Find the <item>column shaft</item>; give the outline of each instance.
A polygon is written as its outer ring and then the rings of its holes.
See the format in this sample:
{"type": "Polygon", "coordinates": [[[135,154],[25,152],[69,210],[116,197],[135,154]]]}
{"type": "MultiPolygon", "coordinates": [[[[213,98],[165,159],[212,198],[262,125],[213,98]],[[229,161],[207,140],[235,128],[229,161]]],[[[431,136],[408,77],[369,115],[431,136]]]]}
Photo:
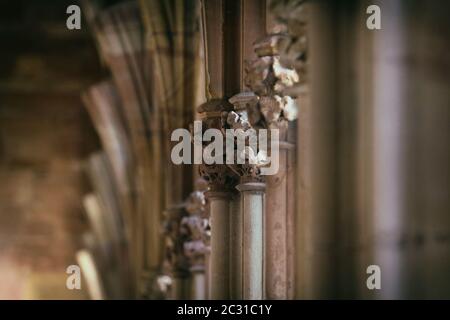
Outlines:
{"type": "Polygon", "coordinates": [[[193,272],[192,279],[192,285],[191,283],[192,289],[191,296],[190,298],[194,300],[202,300],[206,299],[205,291],[206,283],[206,279],[205,272],[203,271],[195,271],[197,272],[193,272]]]}
{"type": "Polygon", "coordinates": [[[292,298],[292,294],[289,294],[293,283],[293,276],[290,264],[292,259],[290,252],[292,248],[289,247],[289,238],[294,236],[290,231],[290,217],[293,208],[289,208],[289,194],[294,191],[288,188],[288,178],[287,174],[288,164],[288,148],[280,148],[279,155],[279,161],[280,165],[278,173],[267,177],[266,203],[267,207],[265,231],[266,243],[266,263],[265,278],[266,286],[265,291],[267,299],[285,299],[292,298]]]}
{"type": "Polygon", "coordinates": [[[241,191],[241,207],[243,219],[243,255],[242,259],[243,273],[243,299],[263,299],[263,292],[264,282],[263,278],[264,264],[263,226],[264,200],[264,192],[265,184],[257,182],[242,183],[236,187],[241,191]]]}
{"type": "Polygon", "coordinates": [[[231,277],[230,288],[231,295],[231,299],[242,299],[242,227],[243,223],[242,214],[240,209],[241,203],[240,195],[238,193],[233,197],[230,209],[230,238],[231,246],[230,250],[231,268],[230,273],[231,277]]]}
{"type": "Polygon", "coordinates": [[[213,299],[230,299],[230,263],[229,259],[230,255],[230,242],[229,238],[230,232],[230,194],[226,192],[207,192],[207,196],[210,202],[211,230],[211,242],[210,267],[210,278],[208,282],[210,298],[213,299]]]}

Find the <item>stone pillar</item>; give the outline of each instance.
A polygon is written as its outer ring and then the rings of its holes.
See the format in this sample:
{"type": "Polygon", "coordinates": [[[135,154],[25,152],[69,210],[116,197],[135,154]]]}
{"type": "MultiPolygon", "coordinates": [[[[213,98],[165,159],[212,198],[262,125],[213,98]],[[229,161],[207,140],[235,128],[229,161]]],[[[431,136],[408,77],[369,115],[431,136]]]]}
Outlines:
{"type": "Polygon", "coordinates": [[[236,187],[241,193],[242,237],[242,276],[243,280],[242,285],[243,299],[264,299],[264,271],[264,241],[263,237],[264,231],[264,196],[265,184],[256,180],[246,181],[245,180],[236,187]]]}
{"type": "Polygon", "coordinates": [[[205,300],[206,298],[206,278],[205,271],[204,269],[202,270],[191,270],[192,274],[191,293],[191,299],[196,300],[205,300]]]}
{"type": "Polygon", "coordinates": [[[223,191],[208,191],[206,195],[210,201],[211,241],[210,268],[209,293],[211,299],[230,299],[230,263],[229,259],[230,255],[230,242],[229,238],[230,232],[230,210],[231,192],[223,191]]]}
{"type": "MultiPolygon", "coordinates": [[[[260,144],[256,151],[253,145],[247,145],[247,139],[244,140],[245,148],[249,148],[244,160],[242,152],[239,148],[239,141],[243,138],[238,136],[234,146],[235,163],[226,165],[240,177],[240,184],[236,187],[240,192],[240,218],[235,217],[235,224],[241,234],[239,240],[235,241],[236,247],[241,260],[241,270],[237,266],[237,271],[243,273],[235,280],[240,281],[242,288],[242,299],[264,299],[264,196],[265,184],[260,175],[260,167],[266,159],[259,159],[260,144]],[[253,155],[249,152],[253,150],[253,155]]],[[[242,134],[248,135],[248,142],[256,138],[256,125],[261,118],[257,110],[258,97],[252,92],[243,92],[228,99],[234,106],[233,110],[223,114],[223,129],[232,129],[241,130],[242,134]]]]}
{"type": "Polygon", "coordinates": [[[280,145],[280,153],[286,152],[287,161],[286,162],[286,190],[287,212],[287,233],[286,237],[287,257],[287,266],[286,270],[287,274],[287,284],[286,293],[288,299],[295,299],[295,288],[296,270],[298,267],[295,262],[296,256],[295,252],[297,247],[296,242],[296,235],[299,231],[296,227],[296,214],[298,206],[297,203],[297,172],[296,168],[297,158],[297,150],[296,146],[293,142],[297,135],[297,126],[292,126],[288,131],[288,135],[287,142],[280,145]]]}
{"type": "MultiPolygon", "coordinates": [[[[233,224],[232,236],[237,236],[233,241],[233,253],[234,261],[232,265],[236,273],[233,278],[234,294],[240,298],[247,299],[264,299],[264,291],[264,197],[265,184],[259,174],[258,161],[251,163],[250,158],[242,159],[241,151],[235,142],[234,149],[235,163],[226,165],[240,177],[240,184],[236,187],[240,192],[240,212],[233,212],[233,224]],[[239,160],[244,160],[242,164],[238,164],[239,160]]],[[[257,133],[250,125],[251,120],[257,101],[257,96],[251,92],[246,92],[235,95],[228,100],[234,105],[234,110],[223,114],[223,129],[239,129],[246,134],[252,135],[251,131],[244,132],[251,129],[255,135],[257,133]]]]}
{"type": "MultiPolygon", "coordinates": [[[[267,177],[266,181],[267,185],[266,196],[266,222],[265,235],[267,243],[265,257],[267,262],[265,271],[266,275],[265,279],[266,285],[266,298],[271,299],[284,299],[293,298],[294,277],[293,258],[294,243],[291,241],[294,236],[294,221],[295,199],[293,194],[295,190],[295,185],[290,181],[289,177],[294,178],[293,170],[289,170],[288,162],[293,156],[295,149],[294,145],[285,141],[281,141],[279,148],[279,162],[280,164],[278,173],[267,177]]],[[[284,140],[284,136],[279,138],[284,140]]]]}
{"type": "MultiPolygon", "coordinates": [[[[266,177],[267,188],[266,199],[267,211],[264,225],[265,249],[263,254],[265,263],[264,278],[264,297],[271,299],[284,299],[293,298],[294,269],[293,260],[294,233],[293,224],[295,208],[294,197],[295,192],[292,178],[288,180],[288,162],[295,161],[292,151],[289,155],[289,150],[293,150],[296,146],[288,141],[289,122],[296,119],[298,111],[293,89],[299,83],[299,75],[295,70],[283,67],[278,56],[279,44],[286,40],[286,36],[282,34],[274,34],[254,43],[254,49],[258,58],[248,63],[246,71],[246,84],[254,92],[243,92],[232,97],[229,101],[235,106],[227,120],[231,127],[246,130],[271,129],[270,136],[277,130],[279,140],[274,142],[278,150],[279,162],[279,167],[277,172],[266,177]]],[[[261,140],[259,142],[257,159],[261,160],[261,140]]],[[[273,156],[276,149],[265,150],[273,156]]],[[[271,158],[264,160],[270,162],[271,158]]],[[[264,166],[264,162],[258,166],[264,166]]],[[[294,172],[289,172],[292,176],[294,172]]]]}
{"type": "Polygon", "coordinates": [[[243,232],[242,228],[243,226],[243,219],[241,211],[241,198],[239,192],[234,192],[230,209],[230,244],[231,264],[230,268],[231,278],[230,286],[231,295],[231,299],[243,299],[242,287],[243,283],[242,270],[242,257],[243,239],[242,241],[243,232]]]}
{"type": "MultiPolygon", "coordinates": [[[[209,190],[205,193],[207,199],[209,203],[211,232],[211,250],[209,258],[209,269],[208,290],[209,298],[214,299],[230,299],[230,293],[230,213],[232,198],[233,187],[237,178],[225,164],[202,164],[199,166],[200,174],[208,183],[209,190]]],[[[220,130],[222,127],[222,113],[231,109],[231,105],[226,101],[218,99],[213,99],[200,106],[198,110],[203,123],[202,129],[214,128],[220,130]]]]}
{"type": "Polygon", "coordinates": [[[209,251],[209,224],[207,216],[206,204],[204,191],[193,191],[185,202],[185,208],[189,215],[183,218],[181,222],[181,234],[187,238],[184,244],[184,253],[188,259],[190,272],[191,272],[190,293],[190,298],[196,300],[201,300],[206,299],[206,267],[205,269],[206,256],[209,251]]]}
{"type": "MultiPolygon", "coordinates": [[[[306,233],[310,232],[303,219],[296,219],[296,207],[304,213],[304,209],[309,203],[296,194],[305,190],[305,176],[310,170],[303,170],[308,155],[302,152],[306,147],[308,130],[305,132],[304,127],[307,122],[308,110],[305,100],[308,91],[307,86],[307,56],[308,40],[306,35],[307,25],[307,1],[292,1],[270,0],[269,7],[273,19],[272,30],[277,30],[278,35],[270,37],[275,40],[269,45],[274,49],[265,51],[277,54],[281,66],[295,69],[296,75],[296,82],[282,90],[282,94],[292,97],[300,108],[301,113],[298,127],[299,137],[291,137],[292,129],[298,129],[290,125],[285,136],[280,135],[280,174],[268,178],[268,207],[277,208],[281,196],[284,200],[285,206],[282,210],[278,209],[278,213],[283,212],[281,216],[275,211],[267,210],[273,214],[268,218],[267,231],[271,230],[268,236],[271,248],[268,248],[268,255],[277,256],[281,250],[283,258],[283,263],[278,263],[268,256],[267,278],[267,293],[269,298],[279,299],[294,298],[295,294],[295,278],[303,280],[305,271],[303,259],[298,259],[299,263],[295,263],[295,256],[300,257],[299,251],[306,241],[296,241],[296,239],[304,239],[306,233]],[[295,140],[299,141],[299,145],[302,149],[296,158],[295,140]],[[282,223],[283,228],[274,229],[273,226],[282,223]],[[301,185],[296,183],[294,178],[298,175],[297,181],[302,181],[301,185]],[[295,200],[300,198],[304,201],[295,203],[295,200]],[[301,170],[294,169],[301,162],[298,166],[301,170]]],[[[261,43],[264,47],[268,48],[268,44],[261,43]]]]}

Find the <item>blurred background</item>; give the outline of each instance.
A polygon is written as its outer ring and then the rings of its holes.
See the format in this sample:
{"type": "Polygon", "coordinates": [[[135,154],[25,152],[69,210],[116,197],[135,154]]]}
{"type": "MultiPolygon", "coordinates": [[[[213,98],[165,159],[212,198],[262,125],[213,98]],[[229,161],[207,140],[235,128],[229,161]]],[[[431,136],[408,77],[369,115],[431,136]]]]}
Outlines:
{"type": "Polygon", "coordinates": [[[65,284],[67,266],[75,263],[75,252],[80,246],[80,236],[88,227],[80,199],[89,187],[82,169],[82,160],[100,145],[86,110],[81,103],[80,91],[101,76],[102,72],[93,40],[86,27],[74,33],[66,30],[66,9],[73,1],[25,1],[0,1],[0,41],[1,45],[0,84],[0,299],[77,298],[87,297],[85,291],[67,291],[65,284]]]}

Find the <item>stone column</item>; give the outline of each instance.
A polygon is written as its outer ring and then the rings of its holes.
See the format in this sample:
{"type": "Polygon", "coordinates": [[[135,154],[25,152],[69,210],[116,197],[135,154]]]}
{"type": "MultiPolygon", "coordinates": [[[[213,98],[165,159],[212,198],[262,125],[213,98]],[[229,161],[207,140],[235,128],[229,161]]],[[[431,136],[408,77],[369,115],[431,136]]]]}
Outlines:
{"type": "MultiPolygon", "coordinates": [[[[274,34],[254,43],[257,59],[249,62],[246,69],[246,85],[254,91],[237,94],[228,100],[235,106],[227,122],[234,128],[240,128],[244,130],[255,129],[255,130],[270,129],[270,137],[276,130],[280,139],[273,144],[278,148],[279,164],[278,171],[266,177],[267,188],[266,197],[267,212],[265,216],[264,232],[265,242],[264,259],[265,263],[264,278],[264,297],[271,299],[284,299],[293,298],[294,270],[293,261],[294,233],[293,224],[295,208],[294,197],[295,192],[292,179],[288,179],[288,163],[293,161],[293,151],[289,155],[289,150],[293,150],[296,146],[288,141],[289,121],[295,120],[298,112],[293,90],[299,81],[299,75],[294,69],[282,67],[278,53],[279,44],[286,40],[286,36],[282,34],[274,34]]],[[[273,156],[277,149],[269,149],[268,152],[273,156]]],[[[257,152],[261,151],[261,140],[257,152]]],[[[264,159],[270,163],[272,159],[264,159]]],[[[263,155],[258,154],[258,158],[263,155]]],[[[289,172],[292,176],[294,172],[289,172]]]]}
{"type": "Polygon", "coordinates": [[[203,270],[194,270],[190,272],[192,272],[191,295],[191,299],[196,300],[205,300],[206,298],[206,293],[205,289],[206,285],[206,277],[204,270],[205,272],[204,268],[203,270]]]}
{"type": "Polygon", "coordinates": [[[205,261],[206,255],[209,251],[209,224],[207,216],[206,204],[204,191],[193,191],[185,202],[185,208],[189,215],[183,218],[181,222],[181,233],[186,236],[186,241],[184,244],[184,252],[188,260],[191,274],[190,293],[190,298],[196,300],[201,300],[206,299],[206,274],[205,261]]]}
{"type": "Polygon", "coordinates": [[[231,192],[215,190],[217,191],[208,191],[206,195],[210,201],[211,241],[210,268],[209,291],[210,299],[230,299],[230,263],[229,259],[230,255],[230,242],[229,238],[230,232],[230,210],[231,192]]]}
{"type": "MultiPolygon", "coordinates": [[[[228,167],[240,177],[240,184],[236,187],[240,192],[240,212],[233,212],[233,229],[231,235],[235,237],[232,241],[233,245],[233,269],[236,273],[233,277],[233,294],[240,298],[247,299],[264,299],[264,293],[264,204],[264,195],[265,185],[259,174],[258,160],[253,163],[247,155],[245,160],[241,158],[243,149],[239,151],[239,147],[234,140],[234,148],[235,164],[228,163],[228,167]]],[[[255,113],[251,109],[256,107],[258,97],[253,92],[246,92],[235,95],[228,100],[234,105],[234,110],[223,114],[223,129],[240,129],[245,134],[250,136],[257,133],[251,126],[249,121],[255,113]]],[[[246,148],[250,147],[245,140],[246,148]]],[[[254,155],[254,160],[259,157],[254,155]]],[[[243,137],[237,137],[238,141],[243,137]]]]}
{"type": "Polygon", "coordinates": [[[243,228],[243,219],[241,211],[241,200],[240,193],[236,191],[233,194],[230,213],[230,256],[231,262],[230,269],[231,277],[230,287],[231,295],[231,299],[243,299],[242,290],[242,247],[243,243],[242,239],[243,233],[242,226],[243,228]]]}
{"type": "Polygon", "coordinates": [[[279,161],[280,165],[278,173],[267,177],[266,181],[267,185],[266,196],[266,222],[265,235],[267,243],[265,257],[267,262],[266,267],[266,298],[271,299],[284,299],[293,298],[294,277],[293,258],[294,243],[291,241],[294,236],[294,212],[295,208],[294,197],[295,185],[288,179],[295,176],[291,165],[291,169],[289,172],[288,163],[296,146],[285,141],[281,141],[279,148],[279,161]]]}
{"type": "Polygon", "coordinates": [[[264,198],[265,184],[260,175],[260,166],[264,164],[266,159],[260,158],[260,144],[255,151],[254,146],[246,144],[257,137],[255,128],[259,129],[257,124],[262,119],[257,109],[258,97],[252,92],[243,92],[228,99],[234,106],[233,110],[223,114],[223,129],[232,129],[239,130],[248,137],[243,140],[247,151],[244,159],[238,143],[243,138],[238,136],[234,146],[235,163],[226,165],[240,177],[240,184],[236,187],[240,192],[240,218],[235,221],[241,236],[236,244],[241,260],[241,271],[242,299],[264,299],[264,198]]]}
{"type": "MultiPolygon", "coordinates": [[[[208,190],[205,194],[209,203],[211,232],[211,250],[209,260],[209,268],[208,290],[209,298],[214,299],[230,299],[230,212],[232,197],[232,191],[236,180],[235,176],[225,164],[202,164],[199,166],[200,174],[208,183],[208,190]]],[[[198,110],[203,124],[202,129],[206,130],[210,128],[222,129],[222,112],[231,109],[231,105],[226,101],[218,99],[213,99],[200,106],[198,110]]]]}
{"type": "Polygon", "coordinates": [[[304,212],[309,203],[309,199],[297,196],[306,189],[305,182],[305,175],[309,174],[309,170],[304,170],[308,155],[302,152],[306,147],[309,130],[305,130],[309,113],[305,98],[308,92],[307,81],[308,54],[307,21],[307,1],[292,1],[270,0],[269,6],[272,16],[272,31],[277,30],[277,35],[271,35],[272,43],[261,43],[263,48],[273,47],[268,53],[277,55],[280,65],[286,68],[293,68],[296,73],[296,81],[282,90],[282,94],[292,97],[300,108],[301,113],[298,127],[299,137],[291,137],[291,133],[297,129],[290,125],[285,136],[280,133],[280,174],[268,178],[268,207],[277,208],[280,197],[284,199],[285,208],[267,211],[272,213],[267,224],[269,242],[271,246],[268,250],[268,255],[277,256],[281,252],[283,263],[278,263],[268,256],[269,263],[267,269],[267,293],[269,298],[279,299],[294,298],[295,294],[295,278],[304,280],[305,276],[304,258],[299,258],[295,264],[295,256],[301,257],[300,249],[304,246],[305,241],[295,241],[299,239],[304,239],[306,233],[311,232],[303,219],[296,219],[296,208],[304,212]],[[302,151],[298,151],[295,147],[296,139],[302,151]],[[276,229],[272,227],[280,223],[284,226],[276,229]],[[302,181],[302,184],[294,182],[297,174],[297,181],[302,181]],[[303,199],[299,201],[295,204],[295,199],[303,199]],[[298,163],[299,170],[294,170],[298,163]]]}
{"type": "Polygon", "coordinates": [[[264,297],[264,242],[263,236],[264,232],[264,199],[265,183],[255,180],[246,181],[244,178],[236,188],[241,192],[242,238],[242,285],[243,299],[263,299],[264,297]]]}

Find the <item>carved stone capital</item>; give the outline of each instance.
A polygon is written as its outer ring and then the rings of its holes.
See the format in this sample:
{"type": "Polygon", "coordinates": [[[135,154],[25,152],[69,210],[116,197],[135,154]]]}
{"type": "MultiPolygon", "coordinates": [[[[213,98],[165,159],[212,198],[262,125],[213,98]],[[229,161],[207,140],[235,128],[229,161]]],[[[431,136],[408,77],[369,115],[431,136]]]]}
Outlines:
{"type": "Polygon", "coordinates": [[[280,95],[284,95],[284,91],[299,83],[300,77],[295,69],[284,67],[280,62],[280,57],[276,56],[265,56],[246,63],[246,69],[245,84],[259,96],[266,95],[272,95],[276,94],[280,95]]]}
{"type": "Polygon", "coordinates": [[[213,192],[217,191],[226,192],[232,191],[237,181],[236,175],[224,164],[214,164],[210,165],[206,164],[201,164],[199,167],[199,172],[202,178],[208,182],[209,188],[209,192],[213,192]]]}
{"type": "Polygon", "coordinates": [[[195,191],[190,194],[185,202],[185,208],[189,215],[194,216],[205,217],[206,205],[206,200],[204,195],[204,191],[195,191]]]}
{"type": "Polygon", "coordinates": [[[264,177],[260,175],[260,169],[257,165],[246,163],[244,164],[232,164],[228,165],[236,174],[240,176],[240,183],[255,182],[261,182],[261,183],[265,181],[264,177]]]}
{"type": "Polygon", "coordinates": [[[307,30],[307,18],[308,16],[307,7],[304,0],[290,1],[276,0],[272,0],[269,6],[270,10],[278,23],[278,27],[283,30],[283,36],[277,37],[276,51],[280,58],[280,64],[286,67],[294,68],[299,76],[298,82],[291,87],[285,89],[286,95],[298,96],[306,90],[307,74],[307,49],[308,45],[307,30]]]}
{"type": "Polygon", "coordinates": [[[183,249],[186,257],[188,261],[190,271],[199,271],[204,270],[205,266],[205,256],[208,251],[209,253],[209,247],[206,242],[209,242],[209,225],[208,220],[195,215],[193,216],[184,217],[181,222],[181,230],[183,234],[187,237],[187,241],[185,241],[183,249]]]}
{"type": "Polygon", "coordinates": [[[210,247],[206,245],[206,243],[202,240],[191,240],[193,241],[186,242],[184,247],[185,253],[189,260],[190,268],[190,272],[199,272],[205,270],[205,262],[206,254],[210,251],[210,247]]]}
{"type": "MultiPolygon", "coordinates": [[[[233,173],[223,164],[203,164],[199,165],[199,175],[208,183],[209,191],[228,191],[233,189],[237,180],[233,173]]],[[[224,117],[234,108],[227,100],[221,99],[212,99],[199,106],[197,110],[204,125],[203,128],[204,131],[211,128],[222,130],[224,125],[224,117]]],[[[209,143],[202,142],[204,145],[209,143]]]]}
{"type": "Polygon", "coordinates": [[[191,193],[183,204],[165,211],[164,231],[165,239],[165,265],[168,273],[176,277],[186,277],[190,272],[203,270],[205,263],[205,255],[209,250],[209,246],[210,230],[207,211],[207,205],[203,189],[191,193]]]}
{"type": "Polygon", "coordinates": [[[272,92],[277,80],[274,74],[272,66],[274,62],[274,57],[270,56],[266,56],[250,61],[245,62],[245,71],[246,73],[244,79],[245,85],[258,95],[267,95],[272,92]]]}
{"type": "Polygon", "coordinates": [[[226,122],[231,128],[236,129],[241,129],[246,130],[252,128],[256,128],[261,119],[261,114],[258,107],[258,103],[259,97],[255,93],[251,92],[244,92],[237,94],[230,98],[229,102],[233,104],[234,110],[227,113],[226,122]]]}
{"type": "Polygon", "coordinates": [[[164,211],[164,217],[165,215],[164,224],[165,246],[165,255],[164,264],[166,269],[168,269],[168,273],[176,277],[183,277],[188,275],[189,271],[189,265],[188,260],[184,253],[184,244],[187,238],[181,231],[181,221],[187,214],[182,205],[176,207],[170,208],[164,211]]]}
{"type": "Polygon", "coordinates": [[[206,199],[203,191],[193,191],[185,202],[185,207],[189,215],[182,218],[180,228],[181,233],[186,239],[183,249],[184,249],[184,253],[188,260],[191,272],[203,271],[205,267],[205,255],[209,252],[210,228],[206,212],[206,199]]]}
{"type": "Polygon", "coordinates": [[[291,121],[296,119],[298,111],[297,106],[295,100],[288,96],[281,97],[277,95],[273,96],[264,96],[260,98],[259,105],[259,109],[265,121],[267,127],[272,129],[287,130],[287,121],[291,121]]]}
{"type": "Polygon", "coordinates": [[[241,93],[234,96],[229,100],[234,106],[234,111],[240,116],[238,120],[248,120],[252,127],[256,129],[261,128],[281,129],[280,137],[284,137],[284,132],[287,131],[287,121],[292,121],[297,118],[298,108],[296,101],[295,96],[300,93],[298,85],[301,83],[298,71],[290,67],[286,67],[281,62],[279,54],[283,55],[284,51],[280,49],[280,43],[285,44],[293,39],[289,34],[272,34],[258,41],[254,45],[254,49],[258,56],[256,60],[247,63],[246,70],[246,85],[255,93],[241,93]],[[246,108],[246,112],[242,110],[246,108]]]}

